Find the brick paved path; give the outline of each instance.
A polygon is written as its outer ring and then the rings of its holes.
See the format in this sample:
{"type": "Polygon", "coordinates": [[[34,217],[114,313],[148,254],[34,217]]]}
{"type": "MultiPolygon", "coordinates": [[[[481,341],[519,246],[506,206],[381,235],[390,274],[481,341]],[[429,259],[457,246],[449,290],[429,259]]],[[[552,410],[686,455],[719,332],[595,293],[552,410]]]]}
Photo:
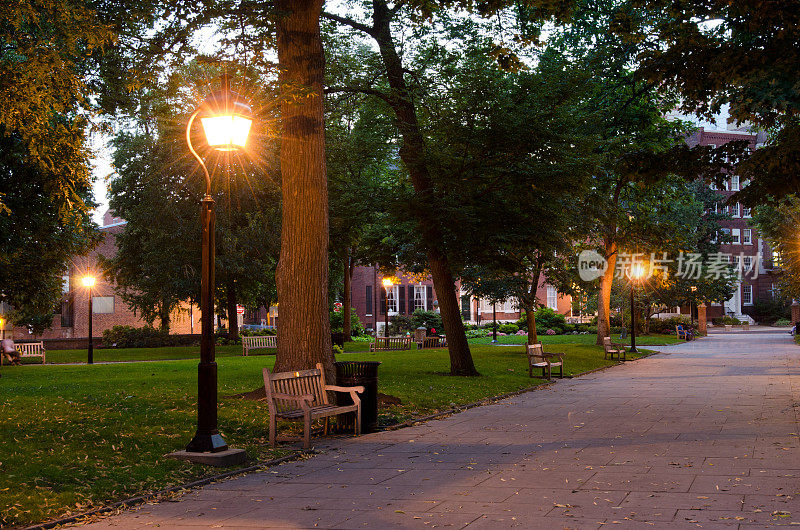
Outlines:
{"type": "Polygon", "coordinates": [[[97,522],[94,527],[241,528],[388,528],[583,528],[760,528],[781,524],[800,524],[800,425],[800,350],[786,333],[719,334],[687,344],[663,349],[663,354],[534,391],[495,405],[480,407],[445,419],[402,430],[325,442],[325,455],[209,486],[185,495],[181,501],[150,505],[97,522]]]}

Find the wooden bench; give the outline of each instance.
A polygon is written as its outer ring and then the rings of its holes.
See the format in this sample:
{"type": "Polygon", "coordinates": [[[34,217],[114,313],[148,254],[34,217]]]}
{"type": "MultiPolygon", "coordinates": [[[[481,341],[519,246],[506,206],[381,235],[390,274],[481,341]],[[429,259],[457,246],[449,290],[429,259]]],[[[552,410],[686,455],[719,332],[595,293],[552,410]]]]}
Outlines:
{"type": "Polygon", "coordinates": [[[19,364],[19,359],[26,357],[41,357],[42,361],[42,364],[45,364],[46,352],[43,342],[34,342],[16,343],[10,339],[3,339],[3,351],[0,355],[0,365],[4,364],[2,359],[7,358],[13,364],[19,364]],[[10,347],[16,350],[16,356],[5,351],[10,347]]]}
{"type": "Polygon", "coordinates": [[[542,378],[551,379],[552,373],[552,367],[559,367],[559,378],[563,378],[564,353],[556,353],[544,352],[542,344],[533,344],[527,346],[527,352],[529,377],[533,377],[532,372],[534,368],[542,368],[542,378]],[[553,360],[558,357],[558,361],[553,360]]]}
{"type": "Polygon", "coordinates": [[[381,351],[391,351],[410,350],[412,341],[411,337],[376,337],[372,343],[371,341],[369,350],[370,352],[381,351]]]}
{"type": "Polygon", "coordinates": [[[615,355],[617,358],[617,360],[626,360],[626,349],[625,345],[617,343],[612,343],[610,337],[604,337],[603,341],[604,353],[604,359],[609,359],[613,360],[615,355]]]}
{"type": "Polygon", "coordinates": [[[277,336],[273,335],[269,336],[242,336],[243,356],[248,356],[250,351],[251,350],[267,348],[277,348],[277,336]]]}
{"type": "Polygon", "coordinates": [[[446,341],[446,337],[426,337],[419,341],[416,342],[418,349],[442,348],[447,346],[446,341]]]}
{"type": "Polygon", "coordinates": [[[325,422],[324,431],[327,435],[329,417],[350,412],[356,412],[355,435],[361,434],[361,403],[358,393],[364,393],[364,386],[343,387],[325,384],[323,365],[317,362],[316,369],[290,372],[271,373],[268,368],[262,369],[270,417],[269,440],[272,447],[276,446],[277,419],[304,420],[303,448],[310,449],[310,434],[312,421],[323,418],[325,422]],[[341,406],[329,404],[328,391],[349,392],[354,404],[341,406]]]}

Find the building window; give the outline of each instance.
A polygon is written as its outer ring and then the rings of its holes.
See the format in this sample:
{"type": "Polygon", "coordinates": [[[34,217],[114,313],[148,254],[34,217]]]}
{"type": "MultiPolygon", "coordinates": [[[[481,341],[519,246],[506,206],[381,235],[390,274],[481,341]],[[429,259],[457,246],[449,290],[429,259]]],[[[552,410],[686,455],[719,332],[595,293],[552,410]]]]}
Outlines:
{"type": "Polygon", "coordinates": [[[414,286],[414,310],[426,310],[426,297],[425,286],[421,285],[416,285],[418,286],[414,286]]]}
{"type": "Polygon", "coordinates": [[[750,229],[742,229],[742,244],[744,244],[748,245],[752,244],[752,230],[750,229]]]}
{"type": "Polygon", "coordinates": [[[373,312],[373,302],[372,289],[372,285],[366,285],[366,305],[365,312],[366,316],[371,316],[373,312]]]}
{"type": "Polygon", "coordinates": [[[740,233],[740,229],[732,229],[731,234],[731,239],[732,237],[731,243],[734,244],[741,244],[740,233]]]}
{"type": "Polygon", "coordinates": [[[748,284],[742,284],[742,301],[743,305],[753,305],[752,292],[752,285],[748,284]]]}
{"type": "Polygon", "coordinates": [[[734,191],[739,191],[740,189],[740,177],[737,175],[735,175],[731,177],[731,190],[734,191]]]}
{"type": "Polygon", "coordinates": [[[463,320],[471,320],[471,298],[469,294],[462,294],[461,299],[461,312],[463,320]]]}
{"type": "Polygon", "coordinates": [[[64,274],[66,275],[62,275],[62,294],[66,294],[69,293],[70,289],[70,278],[69,274],[64,274]]]}
{"type": "Polygon", "coordinates": [[[737,203],[731,207],[732,209],[731,213],[733,217],[740,217],[740,205],[741,204],[737,203]]]}
{"type": "Polygon", "coordinates": [[[114,313],[114,296],[97,296],[92,298],[92,314],[110,314],[114,313]]]}
{"type": "Polygon", "coordinates": [[[398,287],[400,286],[396,285],[389,289],[387,294],[388,302],[389,314],[395,313],[396,315],[398,312],[398,287]]]}
{"type": "Polygon", "coordinates": [[[557,300],[558,296],[557,291],[553,286],[547,285],[547,306],[552,309],[558,311],[557,300]]]}
{"type": "Polygon", "coordinates": [[[751,208],[747,208],[749,207],[742,206],[742,217],[747,218],[751,218],[751,208]]]}

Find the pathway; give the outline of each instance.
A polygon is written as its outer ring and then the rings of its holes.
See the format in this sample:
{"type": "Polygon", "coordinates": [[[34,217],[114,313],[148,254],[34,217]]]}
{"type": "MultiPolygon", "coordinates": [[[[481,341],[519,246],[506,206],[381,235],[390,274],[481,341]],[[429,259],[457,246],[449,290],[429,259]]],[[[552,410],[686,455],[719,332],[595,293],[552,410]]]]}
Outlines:
{"type": "Polygon", "coordinates": [[[530,392],[508,400],[402,430],[323,442],[324,455],[215,484],[185,495],[181,501],[149,505],[95,523],[92,528],[366,528],[583,528],[762,528],[774,525],[800,525],[800,349],[785,332],[716,334],[688,344],[662,348],[662,354],[530,392]]]}

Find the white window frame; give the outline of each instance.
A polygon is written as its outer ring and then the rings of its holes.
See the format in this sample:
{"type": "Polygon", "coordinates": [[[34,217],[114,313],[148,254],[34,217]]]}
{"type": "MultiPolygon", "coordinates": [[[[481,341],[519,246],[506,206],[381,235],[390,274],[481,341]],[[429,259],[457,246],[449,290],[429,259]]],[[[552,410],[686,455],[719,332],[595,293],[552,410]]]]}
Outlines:
{"type": "Polygon", "coordinates": [[[743,206],[742,207],[742,217],[745,218],[751,218],[751,208],[750,208],[743,206]]]}
{"type": "Polygon", "coordinates": [[[742,291],[742,304],[746,306],[753,306],[753,287],[751,284],[741,283],[742,291]]]}
{"type": "Polygon", "coordinates": [[[395,285],[387,291],[388,297],[387,311],[390,316],[399,314],[399,291],[400,285],[395,285]]]}
{"type": "Polygon", "coordinates": [[[752,245],[752,229],[746,228],[747,229],[742,229],[742,244],[747,245],[752,245]]]}
{"type": "Polygon", "coordinates": [[[734,191],[739,191],[740,189],[740,177],[737,175],[733,175],[731,178],[731,190],[734,191]]]}
{"type": "Polygon", "coordinates": [[[556,311],[558,310],[558,293],[556,289],[552,285],[547,285],[547,306],[552,309],[556,311]]]}
{"type": "Polygon", "coordinates": [[[427,310],[426,303],[427,305],[426,289],[424,285],[420,284],[414,286],[414,297],[413,304],[414,310],[420,309],[425,311],[427,310]],[[418,300],[420,303],[418,306],[418,300]]]}
{"type": "Polygon", "coordinates": [[[732,239],[731,244],[735,244],[737,245],[741,244],[741,233],[740,229],[736,228],[732,228],[734,229],[731,229],[731,235],[732,239]]]}
{"type": "Polygon", "coordinates": [[[732,207],[732,217],[736,218],[740,217],[740,205],[741,204],[737,203],[732,207]]]}

